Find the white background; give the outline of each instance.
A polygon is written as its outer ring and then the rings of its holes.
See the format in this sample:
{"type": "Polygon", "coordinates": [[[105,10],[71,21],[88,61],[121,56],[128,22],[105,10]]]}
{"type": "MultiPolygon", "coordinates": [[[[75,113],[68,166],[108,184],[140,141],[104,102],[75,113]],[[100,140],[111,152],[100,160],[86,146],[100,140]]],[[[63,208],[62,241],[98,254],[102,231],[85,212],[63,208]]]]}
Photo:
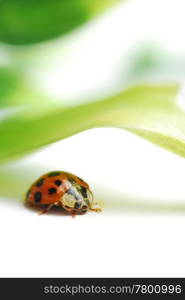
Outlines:
{"type": "MultiPolygon", "coordinates": [[[[19,161],[1,167],[0,171],[10,173],[10,186],[9,197],[3,197],[0,201],[0,276],[65,277],[101,277],[172,276],[185,276],[185,262],[184,258],[185,248],[184,236],[185,220],[185,160],[179,157],[155,146],[150,143],[120,129],[93,129],[52,145],[19,161]],[[40,216],[35,212],[25,208],[22,203],[22,198],[26,190],[34,180],[45,172],[56,169],[70,171],[88,181],[97,199],[104,202],[104,211],[98,214],[92,212],[85,215],[72,218],[55,212],[40,216]],[[12,197],[11,193],[14,186],[11,182],[14,177],[17,183],[16,198],[12,197]],[[19,185],[25,187],[19,190],[19,185]]],[[[56,73],[58,60],[45,64],[44,58],[37,67],[37,77],[35,77],[39,88],[47,83],[49,93],[59,98],[64,97],[73,103],[75,97],[85,99],[89,92],[100,95],[106,94],[108,85],[109,90],[119,88],[119,84],[110,86],[110,82],[116,83],[118,78],[117,71],[118,65],[128,49],[141,41],[156,40],[162,45],[177,54],[184,52],[183,35],[184,28],[183,19],[183,1],[139,1],[135,0],[123,5],[106,15],[104,19],[92,22],[88,27],[92,32],[92,38],[87,39],[85,27],[83,37],[78,39],[72,50],[66,52],[66,60],[61,62],[65,68],[56,73]],[[54,79],[63,78],[63,84],[56,84],[57,80],[50,80],[52,72],[57,75],[54,79]],[[91,29],[97,21],[97,30],[91,29]],[[77,75],[77,68],[79,61],[81,67],[77,75]],[[94,46],[96,42],[99,47],[91,47],[92,42],[94,46]],[[84,53],[89,53],[90,60],[84,53]]],[[[29,69],[31,75],[37,63],[37,59],[33,57],[33,70],[29,69]]],[[[69,38],[67,46],[71,43],[69,38]]]]}

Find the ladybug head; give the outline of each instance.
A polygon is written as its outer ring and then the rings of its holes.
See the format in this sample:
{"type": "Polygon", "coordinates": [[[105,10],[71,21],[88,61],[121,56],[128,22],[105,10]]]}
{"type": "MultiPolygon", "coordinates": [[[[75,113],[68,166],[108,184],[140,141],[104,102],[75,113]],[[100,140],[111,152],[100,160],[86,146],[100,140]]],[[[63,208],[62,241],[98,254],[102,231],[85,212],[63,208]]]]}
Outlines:
{"type": "Polygon", "coordinates": [[[63,196],[61,200],[64,207],[84,213],[82,212],[84,212],[88,211],[91,207],[93,201],[93,197],[92,192],[88,189],[82,186],[76,185],[72,185],[66,192],[63,196]]]}

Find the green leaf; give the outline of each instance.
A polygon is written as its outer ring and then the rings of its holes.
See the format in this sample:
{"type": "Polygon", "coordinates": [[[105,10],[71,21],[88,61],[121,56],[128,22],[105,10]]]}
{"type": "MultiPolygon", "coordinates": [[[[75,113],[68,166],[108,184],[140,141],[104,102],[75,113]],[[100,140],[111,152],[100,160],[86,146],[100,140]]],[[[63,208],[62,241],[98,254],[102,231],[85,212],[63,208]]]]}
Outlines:
{"type": "Polygon", "coordinates": [[[151,43],[144,45],[140,46],[137,48],[126,58],[129,63],[129,67],[124,74],[125,67],[123,71],[124,77],[124,83],[126,81],[133,84],[141,84],[142,82],[146,83],[151,82],[180,82],[184,79],[185,73],[185,56],[182,54],[176,54],[166,49],[164,49],[156,43],[151,43]]]}
{"type": "Polygon", "coordinates": [[[177,154],[185,157],[185,113],[178,103],[178,96],[179,86],[173,85],[137,86],[129,89],[120,94],[109,99],[69,108],[65,108],[57,107],[44,110],[37,106],[30,107],[14,115],[9,116],[6,120],[2,120],[0,126],[0,161],[6,161],[23,156],[27,153],[40,147],[94,127],[116,127],[125,129],[177,154]]]}
{"type": "Polygon", "coordinates": [[[19,106],[28,104],[28,103],[32,105],[37,102],[44,99],[44,103],[49,101],[49,99],[46,99],[41,95],[37,92],[33,90],[33,89],[27,81],[23,79],[24,75],[21,72],[9,67],[0,67],[0,108],[17,107],[19,106]]]}
{"type": "Polygon", "coordinates": [[[2,67],[0,69],[0,106],[6,106],[10,104],[11,102],[11,98],[16,92],[19,86],[19,78],[17,74],[8,68],[2,67]]]}
{"type": "Polygon", "coordinates": [[[99,12],[119,0],[52,0],[31,0],[27,1],[23,0],[4,0],[0,2],[0,40],[6,43],[18,45],[22,45],[36,43],[57,37],[68,32],[85,22],[99,12]]]}

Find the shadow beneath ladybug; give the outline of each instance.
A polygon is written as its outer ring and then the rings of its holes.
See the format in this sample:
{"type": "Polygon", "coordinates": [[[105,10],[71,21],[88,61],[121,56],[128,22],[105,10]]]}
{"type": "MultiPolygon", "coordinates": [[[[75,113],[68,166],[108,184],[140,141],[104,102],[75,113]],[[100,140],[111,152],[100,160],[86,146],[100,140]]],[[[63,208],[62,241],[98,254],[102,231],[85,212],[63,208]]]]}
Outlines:
{"type": "MultiPolygon", "coordinates": [[[[48,216],[53,216],[51,215],[58,216],[71,217],[71,214],[64,209],[64,208],[57,206],[53,206],[50,210],[46,211],[48,205],[39,205],[33,206],[25,202],[24,205],[24,207],[35,213],[36,213],[41,216],[47,215],[48,216]]],[[[84,214],[77,214],[78,216],[82,216],[84,214]]]]}

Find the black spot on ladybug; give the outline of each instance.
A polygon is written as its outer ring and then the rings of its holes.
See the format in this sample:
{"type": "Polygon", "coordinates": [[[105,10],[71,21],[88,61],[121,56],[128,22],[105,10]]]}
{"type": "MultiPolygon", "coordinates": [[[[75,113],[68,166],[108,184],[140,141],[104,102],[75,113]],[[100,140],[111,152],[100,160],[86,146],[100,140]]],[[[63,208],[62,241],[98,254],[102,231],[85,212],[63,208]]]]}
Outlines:
{"type": "Polygon", "coordinates": [[[81,207],[81,201],[77,201],[75,204],[75,208],[77,209],[81,207]]]}
{"type": "Polygon", "coordinates": [[[85,204],[82,208],[82,211],[86,211],[88,208],[85,204]]]}
{"type": "Polygon", "coordinates": [[[36,192],[34,196],[35,200],[36,203],[37,201],[37,203],[41,201],[42,196],[41,192],[36,192]]]}
{"type": "Polygon", "coordinates": [[[86,188],[82,186],[81,189],[82,196],[85,198],[87,198],[87,189],[86,188]]]}
{"type": "Polygon", "coordinates": [[[61,180],[55,180],[54,184],[55,183],[58,187],[59,186],[63,183],[62,182],[61,180]]]}
{"type": "Polygon", "coordinates": [[[44,179],[39,179],[41,180],[37,181],[36,185],[37,187],[41,187],[43,185],[44,181],[44,179]]]}
{"type": "Polygon", "coordinates": [[[57,171],[52,172],[48,173],[48,177],[50,177],[57,176],[61,174],[61,172],[57,171]]]}
{"type": "Polygon", "coordinates": [[[57,190],[55,189],[57,188],[49,188],[48,190],[48,194],[55,194],[57,190]]]}
{"type": "Polygon", "coordinates": [[[78,194],[75,190],[76,189],[70,188],[69,188],[67,192],[67,194],[72,195],[76,200],[80,199],[79,195],[78,194]]]}

